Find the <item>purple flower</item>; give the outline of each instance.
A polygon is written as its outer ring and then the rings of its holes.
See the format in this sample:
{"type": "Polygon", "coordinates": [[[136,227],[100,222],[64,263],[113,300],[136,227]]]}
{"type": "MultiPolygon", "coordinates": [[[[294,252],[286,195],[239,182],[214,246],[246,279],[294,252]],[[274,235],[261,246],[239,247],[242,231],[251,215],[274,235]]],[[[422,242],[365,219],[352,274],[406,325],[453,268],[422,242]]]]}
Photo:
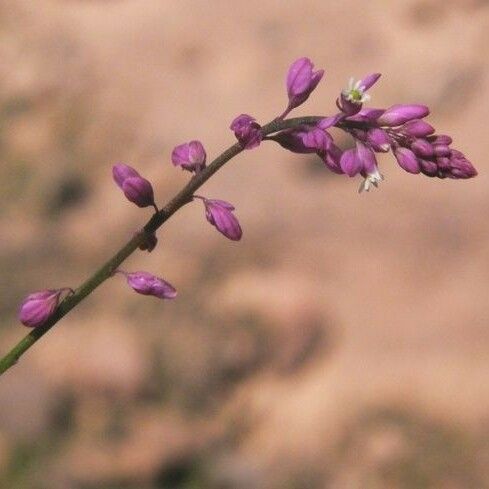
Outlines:
{"type": "Polygon", "coordinates": [[[296,60],[290,67],[287,75],[286,84],[289,102],[286,112],[280,117],[282,118],[293,109],[305,102],[320,81],[324,74],[324,70],[313,71],[314,65],[310,59],[305,57],[296,60]]]}
{"type": "Polygon", "coordinates": [[[115,182],[123,191],[127,199],[135,204],[139,207],[144,207],[153,206],[157,211],[157,209],[154,199],[154,194],[152,186],[150,182],[139,175],[137,171],[131,167],[121,163],[119,163],[113,166],[113,177],[115,182]]]}
{"type": "Polygon", "coordinates": [[[347,115],[351,116],[359,112],[362,108],[362,104],[370,100],[370,95],[366,93],[368,89],[372,87],[377,82],[381,75],[380,73],[373,73],[356,82],[350,77],[348,87],[341,92],[340,97],[337,102],[338,107],[347,115]]]}
{"type": "Polygon", "coordinates": [[[72,292],[72,289],[62,288],[63,289],[46,290],[35,292],[28,295],[21,304],[19,311],[19,320],[26,326],[34,328],[42,325],[51,317],[59,303],[60,297],[62,292],[68,290],[72,292]]]}
{"type": "Polygon", "coordinates": [[[119,269],[118,272],[124,274],[126,277],[128,285],[136,292],[143,295],[151,295],[161,299],[174,299],[177,295],[176,289],[166,281],[147,272],[142,271],[132,272],[125,272],[119,269]]]}
{"type": "Polygon", "coordinates": [[[404,124],[409,121],[416,119],[421,119],[429,114],[429,108],[426,106],[418,104],[396,104],[387,109],[377,120],[377,123],[382,126],[395,127],[404,124]]]}
{"type": "Polygon", "coordinates": [[[241,114],[232,121],[230,128],[234,133],[242,147],[246,149],[252,149],[260,145],[263,138],[261,127],[252,116],[245,114],[241,114]]]}
{"type": "Polygon", "coordinates": [[[206,162],[206,153],[201,141],[194,140],[175,147],[172,152],[172,163],[176,166],[181,166],[183,170],[198,172],[205,168],[206,162]]]}
{"type": "Polygon", "coordinates": [[[242,236],[242,230],[238,220],[232,212],[235,209],[233,205],[225,201],[216,199],[207,199],[200,196],[194,195],[194,198],[198,198],[204,202],[206,218],[209,223],[216,227],[218,231],[229,239],[235,241],[239,241],[242,236]]]}

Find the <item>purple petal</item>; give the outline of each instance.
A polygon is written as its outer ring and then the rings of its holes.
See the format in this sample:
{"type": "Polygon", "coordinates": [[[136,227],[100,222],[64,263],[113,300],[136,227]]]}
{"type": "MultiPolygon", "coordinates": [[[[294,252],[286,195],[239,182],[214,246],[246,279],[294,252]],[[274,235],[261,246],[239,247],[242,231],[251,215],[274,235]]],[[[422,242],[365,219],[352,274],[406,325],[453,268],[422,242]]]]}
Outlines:
{"type": "Polygon", "coordinates": [[[364,144],[359,141],[356,141],[356,149],[357,157],[360,162],[361,166],[361,171],[368,174],[374,172],[377,168],[377,161],[374,152],[364,144]]]}
{"type": "Polygon", "coordinates": [[[323,77],[325,71],[321,70],[313,72],[314,65],[309,58],[304,57],[297,60],[291,65],[288,71],[286,83],[289,102],[288,111],[304,103],[323,77]]]}
{"type": "Polygon", "coordinates": [[[404,134],[415,137],[424,137],[434,133],[435,129],[431,125],[424,121],[419,119],[409,121],[402,126],[401,131],[404,134]]]}
{"type": "Polygon", "coordinates": [[[313,149],[317,151],[322,152],[327,151],[329,147],[333,142],[332,138],[328,133],[321,129],[317,128],[313,128],[303,134],[303,142],[305,147],[313,149]]]}
{"type": "Polygon", "coordinates": [[[429,114],[429,108],[426,106],[418,104],[396,104],[387,109],[382,116],[377,119],[378,124],[380,125],[392,127],[401,125],[413,119],[421,119],[429,114]]]}
{"type": "Polygon", "coordinates": [[[379,73],[375,73],[368,75],[360,81],[360,87],[364,90],[362,91],[366,91],[374,85],[378,80],[381,76],[381,74],[379,73]]]}
{"type": "Polygon", "coordinates": [[[397,161],[401,168],[410,173],[417,174],[420,172],[420,165],[416,156],[412,151],[406,148],[400,147],[394,151],[395,158],[396,156],[397,161]]]}
{"type": "Polygon", "coordinates": [[[338,148],[335,144],[331,144],[327,152],[323,156],[322,154],[322,159],[325,164],[329,169],[335,173],[339,174],[343,174],[344,172],[341,167],[340,162],[343,153],[340,148],[338,148]]]}
{"type": "Polygon", "coordinates": [[[173,286],[161,278],[155,276],[147,272],[141,271],[128,273],[126,274],[127,282],[131,288],[138,293],[144,295],[151,295],[161,299],[174,299],[177,295],[177,291],[173,286]]]}
{"type": "Polygon", "coordinates": [[[434,149],[432,145],[428,141],[424,139],[416,139],[411,145],[411,150],[418,156],[423,158],[427,158],[431,157],[434,153],[434,149]]]}
{"type": "Polygon", "coordinates": [[[385,111],[384,109],[368,108],[362,108],[357,114],[348,117],[347,121],[364,122],[372,122],[378,119],[385,111]]]}
{"type": "Polygon", "coordinates": [[[386,152],[390,150],[391,140],[388,134],[383,130],[379,128],[373,128],[368,130],[366,139],[370,146],[376,151],[381,152],[386,152]]]}
{"type": "Polygon", "coordinates": [[[340,159],[340,166],[343,172],[352,177],[356,175],[360,172],[362,168],[362,164],[357,155],[356,149],[348,149],[344,151],[340,159]]]}
{"type": "Polygon", "coordinates": [[[154,195],[152,186],[150,182],[139,176],[137,177],[131,177],[125,179],[122,185],[122,189],[127,199],[135,204],[139,207],[145,207],[154,205],[154,195]]]}
{"type": "Polygon", "coordinates": [[[58,304],[60,295],[63,290],[46,290],[32,293],[27,296],[22,303],[19,309],[19,320],[26,326],[34,328],[40,326],[46,322],[53,313],[58,304]]]}
{"type": "Polygon", "coordinates": [[[261,127],[252,116],[245,114],[241,114],[233,120],[230,126],[239,142],[245,149],[252,149],[260,145],[263,138],[263,135],[261,131],[261,127]]]}
{"type": "Polygon", "coordinates": [[[344,113],[341,112],[333,116],[328,117],[321,119],[317,125],[318,128],[325,130],[333,126],[334,126],[341,120],[345,117],[344,113]]]}
{"type": "Polygon", "coordinates": [[[206,158],[206,153],[201,141],[194,140],[175,147],[172,152],[172,163],[176,166],[180,166],[184,169],[190,171],[197,171],[205,168],[206,158]]]}
{"type": "Polygon", "coordinates": [[[135,177],[140,177],[139,173],[131,167],[122,163],[117,163],[112,167],[113,178],[117,185],[121,188],[123,183],[125,179],[135,177]]]}
{"type": "Polygon", "coordinates": [[[206,217],[209,222],[216,227],[216,229],[229,239],[236,241],[240,240],[242,236],[242,230],[238,220],[231,211],[235,209],[232,205],[225,201],[215,199],[207,200],[204,201],[206,212],[206,217]]]}

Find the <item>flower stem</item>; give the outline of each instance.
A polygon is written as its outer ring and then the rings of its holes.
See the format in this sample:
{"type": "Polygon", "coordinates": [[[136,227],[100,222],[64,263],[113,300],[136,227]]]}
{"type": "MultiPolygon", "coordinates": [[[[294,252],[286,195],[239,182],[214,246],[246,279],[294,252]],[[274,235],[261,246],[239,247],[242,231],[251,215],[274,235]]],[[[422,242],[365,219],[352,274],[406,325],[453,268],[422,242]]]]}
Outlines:
{"type": "MultiPolygon", "coordinates": [[[[107,279],[111,277],[122,263],[142,244],[145,238],[145,233],[138,233],[126,243],[104,264],[72,293],[64,299],[50,318],[41,326],[34,329],[17,343],[7,354],[0,359],[0,375],[16,364],[20,357],[59,321],[107,279]]],[[[191,201],[196,190],[200,188],[204,183],[226,163],[243,151],[241,145],[237,143],[227,149],[212,161],[206,168],[194,175],[192,179],[159,211],[155,205],[156,211],[144,227],[144,231],[149,234],[153,233],[160,227],[179,209],[191,201]]],[[[281,130],[300,126],[304,124],[313,124],[323,118],[312,116],[282,120],[276,119],[262,127],[262,132],[264,136],[274,133],[281,130]]]]}

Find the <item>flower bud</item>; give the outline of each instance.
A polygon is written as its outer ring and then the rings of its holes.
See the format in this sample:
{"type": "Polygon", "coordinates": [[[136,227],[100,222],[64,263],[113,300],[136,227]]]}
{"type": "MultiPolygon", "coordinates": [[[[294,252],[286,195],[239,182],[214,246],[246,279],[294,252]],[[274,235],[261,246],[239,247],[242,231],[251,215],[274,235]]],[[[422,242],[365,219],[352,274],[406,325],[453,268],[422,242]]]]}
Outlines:
{"type": "Polygon", "coordinates": [[[324,74],[324,70],[313,71],[314,65],[310,59],[305,57],[296,60],[290,67],[287,75],[286,84],[289,101],[288,107],[288,111],[299,106],[305,102],[320,81],[324,74]]]}
{"type": "Polygon", "coordinates": [[[155,206],[153,189],[150,182],[142,177],[138,176],[139,177],[131,177],[124,180],[122,184],[122,189],[127,199],[141,208],[151,206],[155,206]]]}
{"type": "Polygon", "coordinates": [[[136,292],[143,295],[151,295],[161,299],[174,299],[177,295],[176,289],[166,281],[147,272],[142,271],[134,272],[130,272],[118,271],[125,275],[129,286],[136,292]]]}
{"type": "Polygon", "coordinates": [[[401,132],[406,135],[416,137],[425,137],[429,135],[434,133],[435,131],[434,127],[424,121],[419,119],[415,119],[407,122],[401,127],[401,132]]]}
{"type": "Polygon", "coordinates": [[[234,133],[242,147],[246,149],[252,149],[260,145],[263,138],[261,127],[252,116],[245,114],[241,114],[232,121],[230,128],[234,133]]]}
{"type": "Polygon", "coordinates": [[[206,153],[201,141],[194,140],[175,147],[172,152],[172,163],[176,166],[181,166],[183,170],[198,172],[205,168],[206,160],[206,153]]]}
{"type": "Polygon", "coordinates": [[[418,104],[396,104],[387,109],[377,120],[379,125],[392,127],[401,125],[413,119],[421,119],[429,114],[429,110],[426,106],[418,104]]]}
{"type": "Polygon", "coordinates": [[[131,167],[121,163],[114,165],[112,170],[113,178],[116,183],[123,191],[127,199],[135,204],[139,207],[156,206],[154,200],[154,194],[152,186],[150,182],[139,175],[137,171],[131,167]]]}
{"type": "Polygon", "coordinates": [[[133,177],[140,177],[139,173],[131,167],[122,163],[117,163],[119,164],[114,165],[112,171],[114,180],[118,186],[122,189],[122,185],[125,179],[133,177]]]}
{"type": "Polygon", "coordinates": [[[416,156],[411,150],[403,147],[399,147],[394,150],[394,155],[399,165],[406,171],[410,173],[416,174],[420,172],[420,165],[416,156]]]}
{"type": "Polygon", "coordinates": [[[22,303],[19,310],[19,320],[26,326],[34,328],[43,325],[52,315],[58,305],[61,293],[66,290],[70,290],[72,289],[64,289],[45,290],[32,293],[27,296],[22,303]]]}
{"type": "Polygon", "coordinates": [[[200,198],[203,200],[205,206],[206,218],[210,224],[216,227],[216,229],[230,240],[237,241],[241,239],[242,235],[242,230],[238,220],[232,212],[235,209],[233,205],[225,201],[214,199],[210,199],[200,198]]]}
{"type": "Polygon", "coordinates": [[[460,179],[466,179],[471,178],[477,176],[478,172],[470,162],[466,159],[464,154],[457,150],[451,150],[450,166],[451,168],[449,174],[447,175],[449,178],[460,179]]]}
{"type": "Polygon", "coordinates": [[[432,156],[434,152],[434,148],[433,147],[427,140],[421,139],[416,139],[411,145],[411,149],[416,155],[424,158],[428,158],[432,156]]]}

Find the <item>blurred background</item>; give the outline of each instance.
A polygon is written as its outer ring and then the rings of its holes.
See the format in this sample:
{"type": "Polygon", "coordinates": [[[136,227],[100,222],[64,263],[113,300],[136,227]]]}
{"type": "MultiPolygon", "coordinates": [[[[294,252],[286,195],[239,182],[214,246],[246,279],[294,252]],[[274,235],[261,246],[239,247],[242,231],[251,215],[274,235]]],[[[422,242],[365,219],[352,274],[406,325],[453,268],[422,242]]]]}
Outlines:
{"type": "Polygon", "coordinates": [[[327,74],[313,95],[294,115],[332,115],[336,96],[350,78],[378,71],[384,75],[371,92],[373,106],[385,107],[395,103],[424,103],[433,110],[429,120],[442,133],[448,133],[481,173],[469,181],[443,181],[404,173],[389,154],[380,160],[385,180],[378,190],[358,196],[358,180],[331,174],[316,157],[291,154],[269,143],[240,155],[203,187],[202,194],[234,203],[245,234],[240,244],[228,241],[205,221],[201,203],[185,206],[159,233],[160,244],[153,253],[138,252],[125,263],[126,270],[147,270],[166,278],[180,290],[178,300],[165,302],[132,294],[120,276],[108,281],[59,324],[0,379],[0,487],[12,489],[140,489],[489,488],[489,192],[486,172],[489,75],[489,4],[487,0],[256,1],[245,2],[137,0],[1,0],[0,5],[0,289],[0,348],[3,353],[28,332],[16,319],[18,305],[26,294],[37,289],[79,285],[147,220],[151,212],[128,203],[111,179],[111,165],[119,160],[132,165],[154,183],[158,203],[165,203],[190,176],[170,165],[171,148],[190,139],[202,139],[210,159],[235,141],[228,123],[243,111],[265,123],[284,110],[286,100],[284,77],[292,60],[308,55],[327,74]]]}

